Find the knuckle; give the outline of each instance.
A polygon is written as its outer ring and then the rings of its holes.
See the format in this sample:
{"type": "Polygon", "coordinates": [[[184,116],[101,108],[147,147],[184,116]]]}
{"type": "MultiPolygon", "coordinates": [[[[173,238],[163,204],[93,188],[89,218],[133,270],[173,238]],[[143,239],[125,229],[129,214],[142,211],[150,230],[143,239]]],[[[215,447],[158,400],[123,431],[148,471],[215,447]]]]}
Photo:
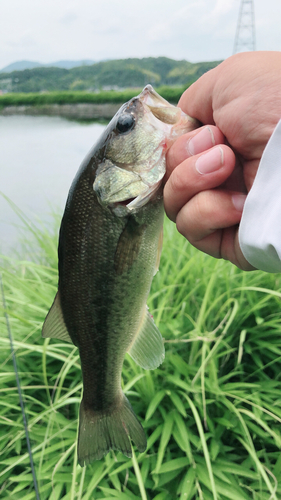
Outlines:
{"type": "Polygon", "coordinates": [[[183,217],[177,217],[176,222],[177,231],[188,240],[189,240],[189,238],[186,221],[185,220],[183,217]]]}
{"type": "Polygon", "coordinates": [[[186,189],[186,181],[185,176],[183,176],[182,170],[178,168],[176,168],[172,173],[170,179],[170,184],[172,191],[176,194],[183,193],[186,189]]]}
{"type": "Polygon", "coordinates": [[[206,214],[206,207],[205,192],[201,192],[194,196],[191,201],[189,212],[189,216],[192,222],[192,226],[197,227],[200,225],[205,218],[206,214]]]}
{"type": "Polygon", "coordinates": [[[204,230],[206,218],[206,214],[208,213],[208,204],[205,199],[204,195],[200,197],[200,192],[190,200],[179,213],[176,220],[176,224],[178,232],[184,236],[188,241],[194,245],[197,241],[201,239],[204,230]]]}
{"type": "Polygon", "coordinates": [[[192,223],[190,219],[190,216],[189,209],[188,205],[185,205],[185,206],[179,213],[176,219],[176,226],[179,233],[183,236],[189,241],[191,242],[193,238],[192,233],[192,223]]]}

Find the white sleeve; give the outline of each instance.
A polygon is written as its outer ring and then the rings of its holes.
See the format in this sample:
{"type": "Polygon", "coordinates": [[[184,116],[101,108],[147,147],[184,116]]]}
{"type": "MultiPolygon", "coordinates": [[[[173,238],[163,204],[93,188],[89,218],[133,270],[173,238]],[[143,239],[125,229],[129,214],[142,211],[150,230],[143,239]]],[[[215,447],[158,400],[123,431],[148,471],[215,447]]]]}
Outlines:
{"type": "Polygon", "coordinates": [[[249,263],[256,268],[262,270],[269,272],[281,272],[281,120],[280,120],[273,133],[263,153],[254,183],[246,199],[239,228],[239,241],[242,252],[249,263]]]}

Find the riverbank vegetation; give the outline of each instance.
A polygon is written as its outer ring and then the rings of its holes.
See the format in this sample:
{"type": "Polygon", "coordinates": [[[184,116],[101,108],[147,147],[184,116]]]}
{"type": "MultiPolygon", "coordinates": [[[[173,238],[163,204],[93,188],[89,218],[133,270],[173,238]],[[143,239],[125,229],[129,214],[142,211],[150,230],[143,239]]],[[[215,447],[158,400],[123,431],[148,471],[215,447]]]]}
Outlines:
{"type": "MultiPolygon", "coordinates": [[[[155,277],[149,299],[150,310],[165,339],[166,357],[162,365],[155,371],[144,371],[127,356],[123,368],[123,388],[144,427],[148,440],[147,450],[128,459],[120,453],[109,453],[105,458],[82,469],[77,464],[76,448],[78,415],[82,384],[79,357],[75,346],[59,341],[41,338],[42,323],[55,295],[57,284],[57,222],[55,232],[33,226],[26,220],[28,227],[27,242],[20,259],[3,256],[1,265],[8,313],[16,351],[22,387],[24,392],[35,465],[41,500],[88,500],[92,499],[153,500],[277,500],[281,498],[281,384],[280,371],[281,349],[281,276],[259,272],[243,273],[229,263],[211,258],[195,250],[177,233],[174,225],[166,220],[160,270],[155,277]]],[[[33,500],[35,497],[7,331],[2,306],[0,322],[1,333],[0,338],[0,492],[3,499],[33,500]]]]}
{"type": "Polygon", "coordinates": [[[193,63],[183,60],[179,61],[163,57],[139,59],[135,58],[128,59],[104,61],[90,65],[85,65],[68,69],[56,67],[42,67],[6,73],[0,73],[0,90],[15,93],[20,93],[66,91],[84,91],[91,92],[110,89],[121,90],[129,88],[141,88],[150,82],[155,88],[163,85],[174,86],[188,86],[204,73],[217,65],[219,61],[193,63]]]}
{"type": "MultiPolygon", "coordinates": [[[[15,106],[38,106],[56,104],[70,104],[85,103],[94,104],[117,103],[121,104],[127,101],[141,92],[142,88],[128,89],[121,91],[102,91],[94,93],[79,91],[74,92],[68,91],[61,92],[59,91],[47,93],[9,93],[0,95],[0,107],[15,106]]],[[[186,87],[171,87],[164,86],[156,88],[157,92],[168,101],[172,103],[177,103],[179,99],[186,87]]]]}

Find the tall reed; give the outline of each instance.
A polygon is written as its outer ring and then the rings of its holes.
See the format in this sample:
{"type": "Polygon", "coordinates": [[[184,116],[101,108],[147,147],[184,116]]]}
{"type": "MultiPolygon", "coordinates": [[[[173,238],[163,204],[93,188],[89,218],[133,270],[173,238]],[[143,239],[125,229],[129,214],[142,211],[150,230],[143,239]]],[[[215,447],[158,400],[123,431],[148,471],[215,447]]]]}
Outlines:
{"type": "MultiPolygon", "coordinates": [[[[109,453],[105,458],[82,469],[77,463],[76,451],[77,423],[82,384],[79,357],[75,346],[58,341],[40,338],[42,323],[55,294],[57,285],[57,264],[56,260],[57,230],[51,232],[42,227],[36,227],[23,218],[28,227],[21,259],[2,256],[1,267],[8,313],[16,350],[21,386],[24,393],[29,430],[41,499],[63,500],[121,499],[162,500],[166,499],[203,500],[277,500],[281,498],[281,382],[280,378],[281,342],[281,284],[279,275],[268,275],[261,272],[243,273],[229,263],[215,260],[198,252],[179,235],[172,223],[165,221],[164,244],[160,269],[154,279],[148,305],[165,339],[166,355],[164,363],[155,371],[143,371],[127,355],[123,367],[123,387],[143,425],[148,439],[148,450],[129,459],[118,453],[109,453]]],[[[0,321],[0,497],[6,499],[34,500],[35,496],[8,337],[2,307],[0,321]]]]}

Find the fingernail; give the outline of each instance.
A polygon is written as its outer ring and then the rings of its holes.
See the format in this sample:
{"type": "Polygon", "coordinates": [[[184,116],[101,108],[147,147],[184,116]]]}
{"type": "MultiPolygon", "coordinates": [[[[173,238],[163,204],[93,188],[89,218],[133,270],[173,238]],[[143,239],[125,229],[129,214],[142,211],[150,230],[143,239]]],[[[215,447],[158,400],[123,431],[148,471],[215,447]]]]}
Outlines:
{"type": "Polygon", "coordinates": [[[189,140],[187,144],[187,149],[190,155],[195,155],[209,149],[215,145],[215,140],[213,132],[211,128],[210,127],[206,127],[203,129],[189,140]]]}
{"type": "Polygon", "coordinates": [[[206,153],[201,155],[196,161],[195,166],[197,171],[201,174],[205,174],[213,172],[221,168],[224,163],[224,154],[223,149],[219,146],[214,148],[213,148],[206,153]]]}
{"type": "Polygon", "coordinates": [[[246,199],[246,194],[244,194],[240,193],[242,194],[234,194],[232,197],[232,201],[234,206],[236,210],[242,212],[246,199]]]}

